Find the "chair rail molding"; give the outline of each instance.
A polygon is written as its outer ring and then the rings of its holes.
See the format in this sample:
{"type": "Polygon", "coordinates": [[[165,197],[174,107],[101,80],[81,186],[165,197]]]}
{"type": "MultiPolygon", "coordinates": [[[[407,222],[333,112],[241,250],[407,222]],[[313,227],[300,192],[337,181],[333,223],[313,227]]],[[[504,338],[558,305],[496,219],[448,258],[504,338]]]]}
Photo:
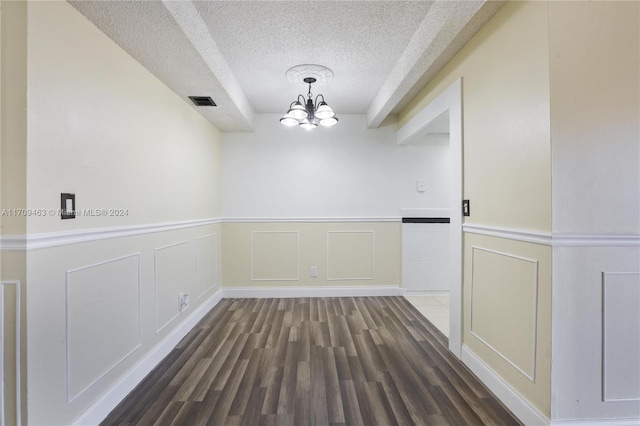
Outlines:
{"type": "Polygon", "coordinates": [[[61,232],[42,233],[22,235],[4,235],[0,236],[0,250],[5,251],[35,250],[61,246],[78,243],[95,241],[112,238],[125,237],[168,231],[208,225],[222,222],[221,218],[209,218],[202,219],[151,224],[146,224],[116,227],[98,228],[93,228],[61,232]]]}

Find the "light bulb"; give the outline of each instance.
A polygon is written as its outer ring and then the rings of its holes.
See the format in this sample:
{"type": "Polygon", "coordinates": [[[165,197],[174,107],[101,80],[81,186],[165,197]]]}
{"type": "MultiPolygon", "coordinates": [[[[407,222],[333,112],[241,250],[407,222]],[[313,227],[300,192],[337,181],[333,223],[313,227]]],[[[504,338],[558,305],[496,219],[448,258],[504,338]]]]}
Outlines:
{"type": "Polygon", "coordinates": [[[294,126],[299,124],[298,120],[297,120],[289,114],[287,114],[281,118],[280,121],[282,124],[289,127],[294,126]]]}
{"type": "Polygon", "coordinates": [[[307,112],[304,106],[298,101],[296,101],[291,108],[287,113],[289,115],[294,118],[298,120],[305,118],[307,116],[307,112]]]}
{"type": "Polygon", "coordinates": [[[325,103],[327,102],[322,101],[318,107],[316,111],[315,116],[320,119],[324,119],[329,118],[335,116],[335,114],[331,107],[330,107],[325,103]]]}
{"type": "Polygon", "coordinates": [[[307,117],[300,122],[300,127],[301,127],[307,130],[311,130],[318,126],[316,120],[309,120],[309,118],[307,117]]]}
{"type": "Polygon", "coordinates": [[[333,125],[337,124],[338,120],[338,118],[334,115],[333,117],[325,118],[320,120],[320,125],[327,127],[333,126],[333,125]]]}

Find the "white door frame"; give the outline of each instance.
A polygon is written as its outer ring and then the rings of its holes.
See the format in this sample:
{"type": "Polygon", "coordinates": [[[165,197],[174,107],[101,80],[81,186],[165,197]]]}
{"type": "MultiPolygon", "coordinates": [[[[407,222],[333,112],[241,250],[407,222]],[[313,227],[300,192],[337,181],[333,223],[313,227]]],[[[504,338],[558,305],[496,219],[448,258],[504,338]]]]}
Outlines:
{"type": "Polygon", "coordinates": [[[462,236],[462,192],[463,163],[462,140],[463,133],[462,126],[462,79],[460,78],[445,90],[415,116],[397,130],[396,139],[396,144],[408,144],[415,138],[424,136],[424,131],[431,122],[445,113],[449,113],[449,122],[450,144],[449,150],[450,164],[450,264],[450,316],[449,349],[456,357],[461,358],[462,334],[462,269],[463,265],[462,236]]]}

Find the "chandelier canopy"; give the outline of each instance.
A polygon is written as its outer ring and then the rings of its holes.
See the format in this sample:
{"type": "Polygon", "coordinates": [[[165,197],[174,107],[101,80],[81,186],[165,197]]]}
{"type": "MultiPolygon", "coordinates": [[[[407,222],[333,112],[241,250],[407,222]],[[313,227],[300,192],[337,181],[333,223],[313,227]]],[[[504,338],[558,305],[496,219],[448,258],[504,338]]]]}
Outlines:
{"type": "Polygon", "coordinates": [[[338,121],[335,113],[330,106],[326,103],[323,95],[318,93],[314,102],[311,90],[311,84],[316,82],[316,78],[312,77],[307,77],[302,80],[309,85],[307,100],[302,94],[298,95],[297,100],[291,103],[288,112],[279,121],[286,126],[299,126],[305,129],[310,130],[316,128],[318,124],[327,127],[335,125],[338,121]]]}

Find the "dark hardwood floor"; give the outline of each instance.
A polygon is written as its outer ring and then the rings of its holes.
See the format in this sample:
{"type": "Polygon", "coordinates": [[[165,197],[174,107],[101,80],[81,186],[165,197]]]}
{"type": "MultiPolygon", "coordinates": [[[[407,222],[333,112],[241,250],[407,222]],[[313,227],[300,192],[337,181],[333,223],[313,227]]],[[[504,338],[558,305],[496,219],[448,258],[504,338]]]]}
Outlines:
{"type": "Polygon", "coordinates": [[[160,425],[419,425],[517,425],[522,424],[447,350],[447,339],[402,297],[356,297],[350,298],[233,299],[223,299],[104,421],[103,425],[155,424],[160,425]]]}

